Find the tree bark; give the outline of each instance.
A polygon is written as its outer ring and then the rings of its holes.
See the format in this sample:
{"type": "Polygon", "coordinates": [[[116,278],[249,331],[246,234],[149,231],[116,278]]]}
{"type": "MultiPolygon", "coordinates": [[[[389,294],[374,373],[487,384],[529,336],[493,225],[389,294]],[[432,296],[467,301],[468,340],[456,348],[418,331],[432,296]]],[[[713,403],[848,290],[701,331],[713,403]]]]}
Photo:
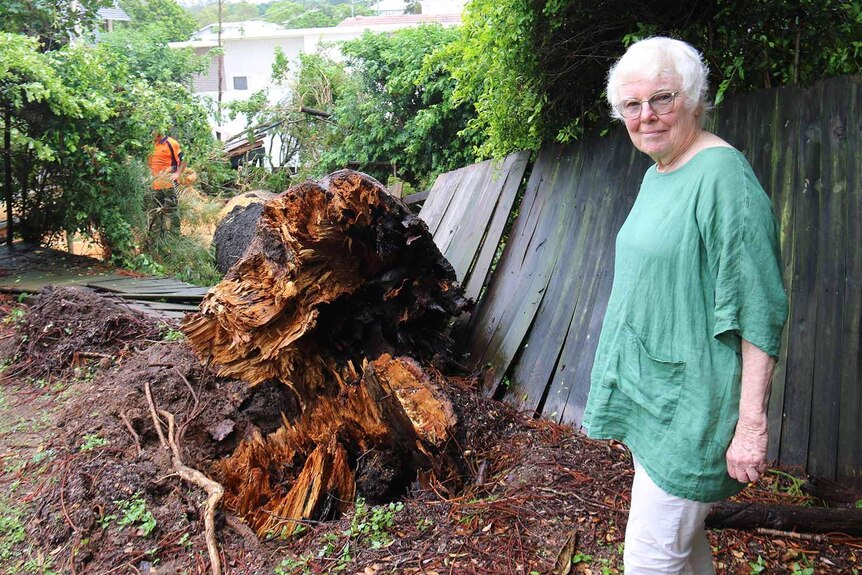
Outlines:
{"type": "Polygon", "coordinates": [[[782,531],[790,531],[808,533],[843,533],[854,536],[862,536],[862,509],[805,507],[799,506],[771,506],[725,501],[715,505],[707,518],[706,523],[707,527],[722,528],[745,529],[767,528],[782,531]]]}
{"type": "Polygon", "coordinates": [[[318,183],[306,181],[265,204],[250,248],[203,301],[200,312],[187,320],[183,329],[202,360],[217,364],[221,374],[243,379],[252,385],[271,380],[280,382],[288,404],[301,406],[293,413],[281,413],[281,426],[269,435],[253,429],[230,458],[220,461],[215,470],[226,489],[225,504],[259,532],[293,532],[302,521],[336,517],[359,494],[374,502],[397,498],[413,480],[433,474],[440,482],[458,482],[460,459],[448,443],[457,419],[430,363],[444,364],[453,344],[447,333],[449,322],[468,306],[450,265],[436,248],[426,226],[377,181],[361,173],[343,170],[318,183]]]}

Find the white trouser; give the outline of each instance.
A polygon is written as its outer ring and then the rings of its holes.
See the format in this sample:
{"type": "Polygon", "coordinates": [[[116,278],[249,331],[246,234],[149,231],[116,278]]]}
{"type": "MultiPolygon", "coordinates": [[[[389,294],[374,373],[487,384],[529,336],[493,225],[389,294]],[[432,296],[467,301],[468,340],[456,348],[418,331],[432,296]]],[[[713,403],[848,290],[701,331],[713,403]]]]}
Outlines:
{"type": "Polygon", "coordinates": [[[685,499],[668,494],[654,483],[640,464],[634,460],[635,474],[632,488],[631,505],[625,537],[624,561],[625,575],[715,575],[711,552],[706,535],[704,522],[712,504],[685,499]]]}

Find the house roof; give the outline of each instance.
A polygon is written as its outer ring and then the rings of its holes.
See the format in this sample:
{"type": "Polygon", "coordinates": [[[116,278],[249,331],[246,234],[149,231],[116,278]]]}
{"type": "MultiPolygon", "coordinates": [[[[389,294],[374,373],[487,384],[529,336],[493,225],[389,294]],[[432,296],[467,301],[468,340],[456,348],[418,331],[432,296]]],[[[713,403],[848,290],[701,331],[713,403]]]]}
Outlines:
{"type": "Polygon", "coordinates": [[[131,21],[131,18],[120,8],[115,3],[112,7],[106,8],[100,8],[97,12],[100,19],[104,21],[131,21]]]}
{"type": "Polygon", "coordinates": [[[459,14],[407,14],[403,15],[373,16],[355,16],[344,20],[337,25],[337,27],[355,27],[360,26],[364,27],[375,26],[401,25],[404,26],[417,25],[429,23],[452,24],[461,24],[461,17],[459,14]]]}

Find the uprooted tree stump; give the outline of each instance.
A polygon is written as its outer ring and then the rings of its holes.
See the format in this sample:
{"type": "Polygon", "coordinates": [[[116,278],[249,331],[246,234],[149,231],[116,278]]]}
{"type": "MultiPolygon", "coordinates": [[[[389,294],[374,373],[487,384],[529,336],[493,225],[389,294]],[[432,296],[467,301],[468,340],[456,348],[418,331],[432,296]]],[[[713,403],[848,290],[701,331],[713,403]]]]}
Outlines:
{"type": "Polygon", "coordinates": [[[260,533],[271,531],[293,532],[302,520],[332,518],[347,508],[358,494],[373,502],[397,498],[416,478],[455,483],[459,474],[459,458],[450,441],[456,421],[453,407],[437,381],[432,361],[439,365],[450,357],[452,343],[447,334],[449,323],[468,306],[453,270],[435,246],[425,224],[368,175],[346,170],[334,173],[319,183],[305,181],[265,204],[252,245],[204,300],[199,313],[188,318],[183,329],[202,361],[212,361],[223,375],[241,378],[252,385],[275,379],[295,410],[281,414],[281,426],[267,435],[257,430],[243,440],[230,457],[217,463],[216,471],[225,488],[225,504],[248,521],[260,533]]]}

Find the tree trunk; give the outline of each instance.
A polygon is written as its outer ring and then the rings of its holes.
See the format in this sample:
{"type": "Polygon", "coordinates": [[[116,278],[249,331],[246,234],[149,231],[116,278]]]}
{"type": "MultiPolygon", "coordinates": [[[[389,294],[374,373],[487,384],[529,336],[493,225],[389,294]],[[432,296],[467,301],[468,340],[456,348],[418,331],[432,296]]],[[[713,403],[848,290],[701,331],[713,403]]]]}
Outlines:
{"type": "Polygon", "coordinates": [[[717,528],[752,529],[761,528],[808,533],[843,533],[854,536],[862,536],[862,509],[834,508],[822,508],[795,506],[771,506],[725,501],[714,506],[706,520],[706,526],[717,528]]]}
{"type": "Polygon", "coordinates": [[[279,530],[292,532],[300,520],[334,517],[359,494],[372,501],[387,501],[401,494],[413,480],[432,474],[440,482],[457,481],[460,458],[448,444],[455,424],[454,409],[428,366],[432,360],[439,366],[451,355],[448,323],[468,306],[451,267],[436,248],[425,224],[385,192],[383,185],[362,173],[342,170],[317,183],[306,181],[265,204],[250,248],[203,301],[200,312],[186,320],[185,331],[201,359],[218,365],[222,374],[243,379],[253,385],[273,379],[283,384],[282,392],[293,399],[283,404],[300,406],[294,413],[281,413],[282,427],[267,435],[255,430],[216,468],[227,491],[224,502],[260,532],[279,530]]]}

